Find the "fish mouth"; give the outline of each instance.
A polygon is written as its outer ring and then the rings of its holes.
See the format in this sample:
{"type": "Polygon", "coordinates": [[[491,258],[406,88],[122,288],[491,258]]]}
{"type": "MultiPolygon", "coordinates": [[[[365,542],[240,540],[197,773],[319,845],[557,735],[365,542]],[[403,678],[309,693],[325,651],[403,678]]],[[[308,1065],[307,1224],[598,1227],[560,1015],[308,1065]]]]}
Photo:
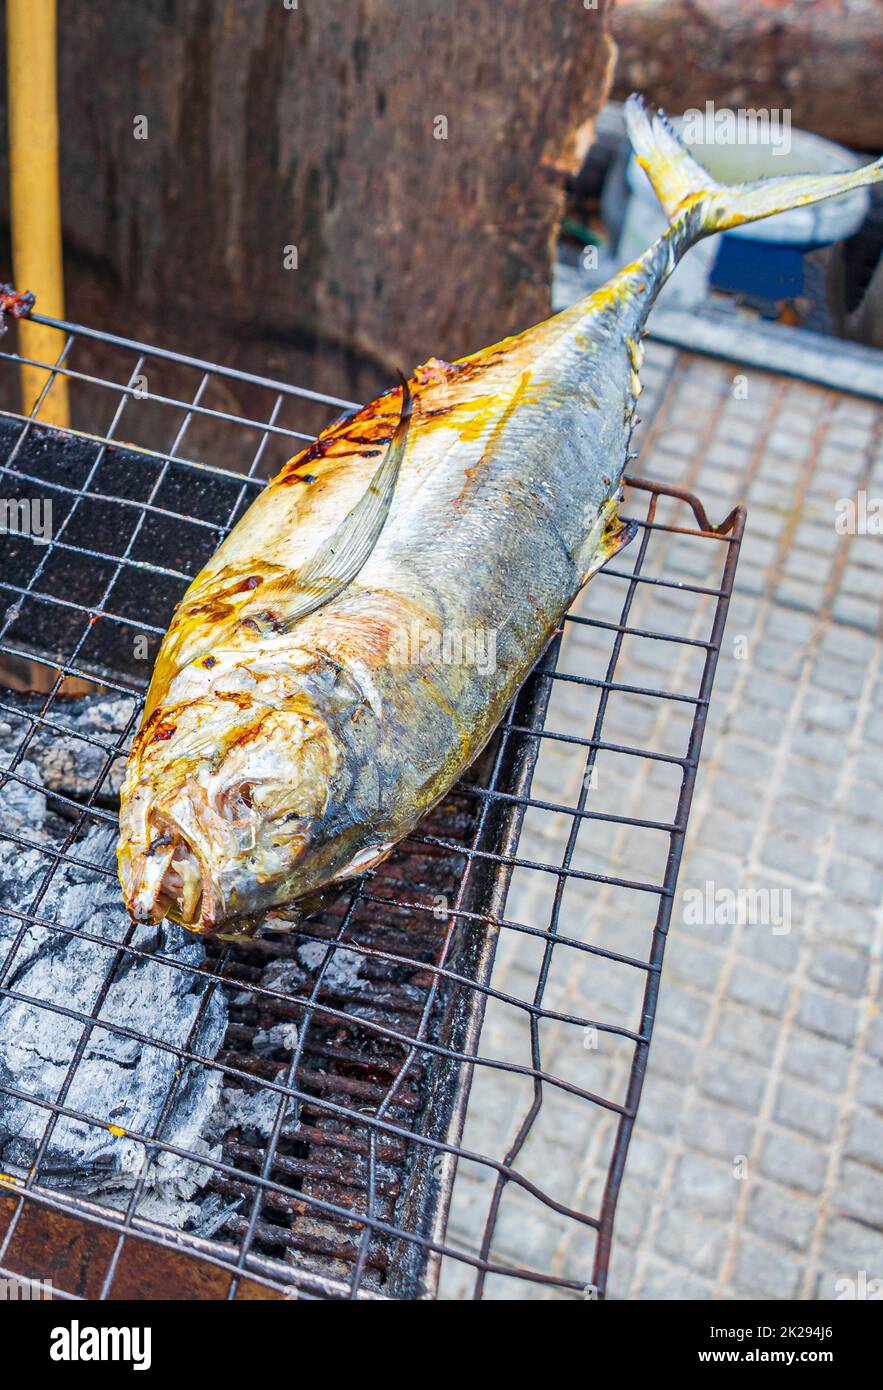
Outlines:
{"type": "MultiPolygon", "coordinates": [[[[189,801],[178,801],[173,810],[167,806],[149,816],[139,845],[133,849],[124,837],[118,849],[119,874],[130,916],[137,922],[157,924],[166,918],[194,932],[216,934],[229,925],[236,934],[252,934],[255,920],[272,904],[273,872],[280,875],[287,859],[278,848],[261,842],[254,821],[207,826],[194,820],[189,801]],[[249,839],[244,850],[242,838],[249,839]]],[[[307,833],[296,834],[293,828],[285,835],[286,849],[302,851],[308,841],[307,833]]]]}
{"type": "Polygon", "coordinates": [[[137,922],[157,923],[167,918],[192,930],[201,931],[212,926],[216,918],[216,896],[210,873],[193,845],[179,828],[161,828],[147,850],[141,854],[134,871],[134,882],[126,896],[130,914],[137,922]]]}

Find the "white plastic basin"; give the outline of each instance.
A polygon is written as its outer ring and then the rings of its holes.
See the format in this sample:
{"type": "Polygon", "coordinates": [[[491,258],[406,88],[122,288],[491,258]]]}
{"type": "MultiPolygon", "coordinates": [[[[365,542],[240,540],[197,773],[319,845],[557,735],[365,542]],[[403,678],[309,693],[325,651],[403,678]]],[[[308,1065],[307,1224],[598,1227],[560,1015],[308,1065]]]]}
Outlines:
{"type": "MultiPolygon", "coordinates": [[[[767,144],[731,144],[695,141],[688,144],[691,153],[720,182],[735,183],[750,182],[758,178],[797,173],[833,173],[858,167],[866,161],[835,143],[801,130],[791,129],[789,150],[776,152],[767,144]]],[[[866,218],[870,197],[866,188],[735,228],[726,235],[788,246],[820,246],[840,240],[854,233],[866,218]]],[[[619,247],[619,258],[623,264],[635,258],[665,229],[666,219],[647,176],[632,154],[625,173],[631,193],[619,247]]],[[[717,254],[719,239],[717,235],[700,243],[687,257],[663,293],[664,298],[695,302],[705,297],[709,272],[717,254]]],[[[683,118],[672,120],[675,129],[683,130],[683,118]]]]}

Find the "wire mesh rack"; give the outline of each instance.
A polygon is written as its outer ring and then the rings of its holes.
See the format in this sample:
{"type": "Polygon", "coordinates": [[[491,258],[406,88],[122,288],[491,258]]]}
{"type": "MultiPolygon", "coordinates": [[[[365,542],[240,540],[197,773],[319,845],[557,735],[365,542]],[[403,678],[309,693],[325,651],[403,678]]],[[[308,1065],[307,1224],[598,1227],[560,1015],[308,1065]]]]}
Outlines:
{"type": "Polygon", "coordinates": [[[615,1210],[648,1059],[661,969],[697,766],[745,518],[738,508],[715,529],[694,495],[632,478],[625,510],[639,521],[638,539],[587,587],[479,762],[386,863],[296,930],[243,942],[180,945],[180,929],[147,939],[117,904],[111,841],[120,775],[155,653],[177,598],[270,475],[349,402],[86,328],[34,317],[59,329],[59,353],[30,416],[13,408],[17,353],[0,351],[0,452],[6,522],[0,664],[0,846],[7,846],[7,875],[0,885],[0,1197],[0,1274],[51,1283],[56,1298],[256,1298],[605,1297],[615,1210]],[[110,1116],[83,1081],[107,1042],[157,1061],[150,1124],[125,1093],[110,1116]],[[193,1003],[179,1034],[113,1004],[123,981],[143,968],[174,979],[193,1003]],[[8,1031],[39,1029],[47,1016],[64,1024],[51,1074],[24,1086],[8,1031]],[[217,1113],[212,1143],[176,1128],[175,1117],[198,1078],[217,1113]],[[57,377],[67,377],[77,430],[56,430],[39,419],[57,377]],[[99,1181],[84,1183],[69,1136],[100,1133],[99,1181]],[[161,1166],[187,1164],[187,1197],[156,1197],[161,1166]],[[51,528],[10,525],[18,502],[51,504],[51,528]],[[71,976],[86,961],[97,976],[86,1001],[71,976]],[[31,967],[49,956],[55,973],[37,990],[31,967]],[[109,929],[82,902],[117,914],[109,929]],[[574,1144],[589,1176],[575,1185],[574,1144]]]}

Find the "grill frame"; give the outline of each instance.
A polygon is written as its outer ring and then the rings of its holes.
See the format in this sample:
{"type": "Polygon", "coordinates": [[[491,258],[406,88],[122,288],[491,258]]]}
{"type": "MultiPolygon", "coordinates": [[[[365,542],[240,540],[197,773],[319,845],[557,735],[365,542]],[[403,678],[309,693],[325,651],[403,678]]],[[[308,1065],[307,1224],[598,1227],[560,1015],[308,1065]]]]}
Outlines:
{"type": "MultiPolygon", "coordinates": [[[[508,1275],[578,1294],[587,1286],[551,1274],[500,1265],[491,1255],[501,1198],[508,1183],[521,1181],[514,1165],[533,1124],[530,1111],[503,1161],[465,1151],[461,1141],[475,1065],[488,1065],[477,1051],[500,931],[519,929],[503,917],[509,881],[516,865],[522,819],[529,805],[532,774],[542,739],[559,737],[544,727],[546,709],[555,680],[577,680],[602,689],[594,739],[572,741],[585,751],[589,768],[605,742],[601,736],[606,700],[618,688],[614,672],[624,638],[634,632],[627,619],[640,584],[687,585],[641,573],[647,546],[655,532],[678,533],[725,547],[719,586],[694,586],[715,603],[709,639],[692,643],[706,651],[701,681],[695,697],[672,690],[636,690],[659,699],[692,703],[693,716],[686,756],[681,758],[682,782],[646,970],[641,1029],[637,1035],[625,1104],[610,1106],[620,1116],[599,1214],[570,1213],[598,1233],[590,1296],[604,1297],[617,1199],[647,1066],[663,958],[707,713],[745,521],[744,508],[735,508],[718,528],[711,525],[699,499],[685,490],[632,477],[630,498],[647,498],[631,572],[611,565],[593,583],[610,574],[627,584],[607,675],[601,682],[566,675],[557,670],[560,632],[506,715],[491,761],[490,780],[474,791],[485,811],[479,817],[479,837],[492,820],[491,848],[480,838],[468,855],[468,894],[450,910],[454,922],[474,926],[467,994],[450,1005],[458,1017],[443,1019],[438,1036],[414,1040],[436,1072],[426,1136],[403,1130],[398,1135],[414,1154],[392,1228],[368,1211],[348,1218],[362,1233],[350,1278],[281,1264],[253,1249],[260,1204],[256,1201],[239,1246],[158,1227],[136,1212],[142,1189],[136,1186],[123,1219],[84,1198],[40,1188],[30,1175],[25,1187],[0,1182],[0,1204],[14,1207],[0,1227],[0,1273],[7,1277],[39,1277],[8,1262],[26,1206],[43,1215],[47,1230],[70,1217],[80,1218],[109,1252],[98,1296],[114,1298],[125,1245],[148,1241],[155,1265],[182,1255],[230,1279],[225,1291],[178,1296],[247,1297],[259,1296],[428,1298],[436,1294],[442,1257],[464,1260],[476,1269],[475,1297],[482,1297],[487,1274],[508,1275]],[[460,1160],[487,1164],[498,1176],[479,1252],[471,1257],[446,1243],[446,1223],[457,1166],[460,1160]],[[374,1289],[364,1278],[370,1231],[385,1234],[395,1250],[385,1290],[374,1289]],[[665,525],[656,518],[662,497],[679,500],[692,515],[694,526],[665,525]],[[507,779],[505,791],[497,784],[501,769],[507,779]]],[[[54,720],[63,678],[95,679],[96,667],[83,665],[79,655],[97,616],[114,616],[102,611],[123,565],[182,581],[184,573],[129,556],[147,516],[170,522],[175,516],[154,502],[170,470],[182,468],[235,487],[237,496],[229,524],[261,483],[259,469],[270,439],[290,440],[294,452],[314,435],[278,424],[282,409],[291,399],[334,408],[352,409],[356,403],[241,372],[114,335],[33,315],[65,336],[58,358],[48,368],[45,388],[29,417],[3,410],[0,419],[21,424],[19,442],[0,470],[16,477],[15,462],[31,429],[44,436],[38,411],[56,376],[114,394],[113,416],[104,433],[57,432],[64,440],[88,439],[97,450],[90,481],[109,453],[132,452],[116,435],[143,368],[154,360],[202,374],[191,400],[150,393],[150,401],[184,416],[169,449],[142,451],[160,477],[147,502],[130,502],[140,520],[100,604],[78,605],[88,624],[49,691],[40,718],[54,720]],[[246,474],[235,474],[179,454],[194,418],[223,430],[239,427],[260,434],[246,474]],[[274,401],[264,420],[202,404],[208,387],[217,378],[268,394],[274,401]],[[74,346],[82,341],[135,359],[125,383],[69,366],[74,346]]],[[[230,1174],[264,1194],[279,1185],[272,1181],[282,1111],[269,1142],[259,1182],[249,1173],[230,1174]]],[[[376,1136],[395,1132],[395,1125],[361,1119],[369,1131],[368,1193],[376,1186],[376,1136]]],[[[67,809],[82,817],[113,820],[112,812],[99,806],[100,778],[85,808],[77,802],[67,809]]],[[[26,587],[2,582],[14,606],[32,595],[42,565],[26,587]]],[[[8,611],[0,633],[0,654],[24,660],[34,654],[7,643],[8,611]]],[[[120,557],[72,544],[75,556],[116,566],[120,557]]],[[[87,482],[74,492],[73,508],[103,501],[87,482]]],[[[538,1099],[555,1078],[527,1068],[538,1099]]],[[[573,870],[554,864],[535,864],[562,884],[573,870]]],[[[564,807],[576,831],[585,810],[585,788],[578,807],[564,807]]],[[[351,907],[371,897],[369,878],[356,890],[351,907]]],[[[557,912],[547,934],[547,955],[559,934],[557,912]]],[[[462,993],[464,987],[445,978],[444,967],[432,980],[462,993]]],[[[162,626],[122,619],[159,638],[162,626]]],[[[633,747],[627,756],[659,758],[652,749],[633,747]]],[[[0,770],[0,786],[11,778],[29,783],[12,769],[0,770]]],[[[22,360],[14,352],[1,351],[8,370],[22,360]]],[[[66,1106],[36,1101],[53,1114],[67,1114],[66,1106]]],[[[52,537],[46,555],[67,547],[63,539],[52,537]]],[[[174,1263],[172,1276],[183,1291],[188,1283],[174,1263]]],[[[214,979],[219,979],[230,952],[221,952],[214,979]]],[[[84,1296],[59,1284],[56,1297],[84,1296]]],[[[653,633],[660,641],[686,641],[672,633],[653,633]]],[[[6,962],[0,960],[0,996],[10,993],[3,984],[6,962]]],[[[156,1138],[143,1135],[146,1149],[157,1150],[156,1138]]],[[[214,533],[216,525],[198,518],[197,525],[214,533]]],[[[315,1000],[304,1016],[324,1012],[315,1000]]],[[[530,1014],[535,1024],[543,1016],[541,1004],[530,1014]]],[[[426,1011],[425,1021],[438,1029],[439,1020],[426,1011]]],[[[570,615],[564,623],[592,621],[570,615]]],[[[319,990],[329,954],[315,984],[319,990]]],[[[613,883],[607,875],[582,875],[613,883]]]]}

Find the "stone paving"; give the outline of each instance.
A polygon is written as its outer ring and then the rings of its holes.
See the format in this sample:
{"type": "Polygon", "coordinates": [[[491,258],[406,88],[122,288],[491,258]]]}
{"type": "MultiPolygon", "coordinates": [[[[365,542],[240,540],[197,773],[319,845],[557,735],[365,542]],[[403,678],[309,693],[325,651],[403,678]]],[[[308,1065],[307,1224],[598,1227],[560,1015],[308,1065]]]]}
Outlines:
{"type": "MultiPolygon", "coordinates": [[[[643,379],[640,473],[696,490],[716,521],[739,499],[748,502],[749,520],[714,693],[662,976],[656,1032],[616,1220],[609,1295],[627,1299],[814,1299],[883,1296],[883,779],[881,641],[883,537],[875,533],[874,499],[883,497],[883,409],[871,403],[650,342],[643,379]],[[716,892],[728,905],[754,890],[742,915],[696,907],[716,892]]],[[[529,1014],[509,1001],[491,999],[481,1042],[483,1056],[531,1065],[622,1104],[633,1048],[626,1038],[576,1027],[568,1018],[589,1018],[638,1029],[645,973],[618,961],[558,945],[552,950],[542,1004],[562,1017],[539,1022],[531,1049],[529,1014]]],[[[547,1084],[542,1107],[516,1167],[565,1207],[597,1212],[617,1117],[547,1084]]],[[[508,1184],[490,1257],[589,1284],[594,1233],[508,1184]]],[[[570,937],[644,960],[657,898],[576,879],[563,890],[560,930],[570,937]]],[[[669,823],[681,775],[674,764],[600,755],[587,806],[669,823]]],[[[578,869],[661,882],[669,836],[588,819],[580,824],[572,863],[578,869]]],[[[535,1095],[528,1077],[477,1068],[464,1142],[471,1150],[503,1158],[535,1095]]],[[[693,707],[620,694],[611,697],[603,738],[683,756],[693,707]]],[[[697,689],[703,650],[627,637],[615,680],[687,691],[697,689]]],[[[629,619],[640,628],[707,637],[711,611],[689,594],[643,586],[629,619]]],[[[448,1240],[476,1255],[495,1175],[478,1164],[460,1165],[448,1240]]],[[[511,930],[502,934],[492,987],[516,1000],[534,1000],[543,940],[511,930]]],[[[573,806],[584,768],[572,745],[543,746],[533,796],[573,806]]],[[[659,538],[663,572],[700,586],[721,562],[713,544],[672,536],[659,538]]],[[[543,929],[548,926],[555,877],[516,869],[506,918],[543,929]]],[[[531,810],[519,853],[558,865],[574,818],[531,810]]],[[[554,692],[548,727],[590,736],[599,692],[565,682],[554,692]]],[[[613,634],[573,624],[568,629],[561,669],[602,675],[613,634]]],[[[576,611],[616,622],[623,591],[606,575],[585,589],[576,611]]],[[[491,1275],[485,1296],[531,1298],[582,1296],[491,1275]]],[[[443,1267],[442,1296],[470,1297],[475,1273],[449,1259],[443,1267]]]]}

